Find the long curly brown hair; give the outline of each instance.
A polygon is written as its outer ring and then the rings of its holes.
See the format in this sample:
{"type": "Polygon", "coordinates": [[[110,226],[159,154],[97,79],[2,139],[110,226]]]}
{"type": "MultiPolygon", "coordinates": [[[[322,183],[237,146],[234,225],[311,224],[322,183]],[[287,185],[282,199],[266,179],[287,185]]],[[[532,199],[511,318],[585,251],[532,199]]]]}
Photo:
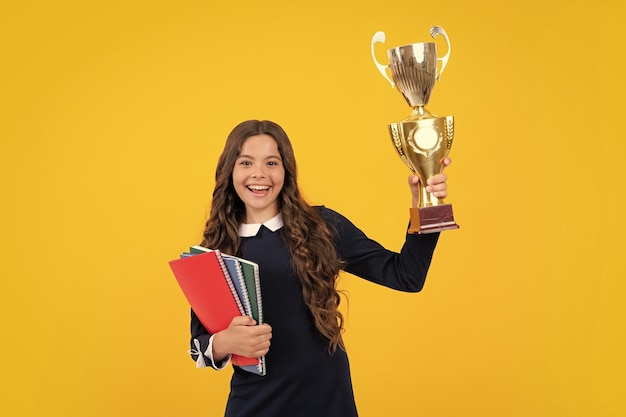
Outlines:
{"type": "Polygon", "coordinates": [[[345,349],[342,338],[344,327],[344,318],[339,310],[340,296],[336,288],[337,277],[343,265],[336,253],[333,241],[333,233],[317,210],[308,204],[302,196],[297,184],[296,163],[292,145],[287,135],[279,125],[270,121],[247,120],[237,125],[228,136],[224,149],[218,161],[210,213],[204,232],[203,247],[217,248],[226,253],[238,254],[240,249],[239,226],[245,219],[245,206],[235,191],[232,178],[235,162],[240,154],[243,144],[248,137],[261,134],[269,135],[276,140],[285,171],[284,184],[277,201],[284,224],[283,231],[292,259],[295,270],[301,281],[303,298],[313,316],[316,327],[320,333],[329,339],[329,351],[334,352],[338,347],[345,349]]]}

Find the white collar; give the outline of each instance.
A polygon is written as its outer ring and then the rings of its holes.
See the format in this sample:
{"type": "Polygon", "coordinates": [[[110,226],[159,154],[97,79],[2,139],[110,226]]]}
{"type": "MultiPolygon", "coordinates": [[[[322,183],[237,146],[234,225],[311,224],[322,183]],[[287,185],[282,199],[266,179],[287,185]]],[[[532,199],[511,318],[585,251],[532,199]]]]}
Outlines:
{"type": "Polygon", "coordinates": [[[249,237],[256,236],[260,230],[261,226],[264,226],[273,232],[274,232],[283,227],[282,215],[279,213],[274,217],[262,223],[258,224],[248,224],[244,223],[240,224],[239,231],[239,237],[249,237]]]}

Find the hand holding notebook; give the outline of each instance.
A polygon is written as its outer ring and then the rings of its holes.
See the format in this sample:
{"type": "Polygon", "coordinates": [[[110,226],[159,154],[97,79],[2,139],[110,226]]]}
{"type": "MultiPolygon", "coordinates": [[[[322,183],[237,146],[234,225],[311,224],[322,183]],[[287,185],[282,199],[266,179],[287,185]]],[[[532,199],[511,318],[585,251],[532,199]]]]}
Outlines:
{"type": "MultiPolygon", "coordinates": [[[[169,263],[172,270],[186,298],[200,321],[210,333],[214,334],[229,327],[234,317],[246,315],[254,318],[258,324],[262,324],[262,315],[260,285],[258,277],[258,265],[249,261],[223,254],[218,250],[212,250],[198,246],[194,246],[187,252],[183,253],[180,259],[174,260],[169,263]]],[[[265,358],[249,358],[237,355],[232,355],[231,360],[234,364],[247,371],[261,375],[266,375],[265,358]]]]}

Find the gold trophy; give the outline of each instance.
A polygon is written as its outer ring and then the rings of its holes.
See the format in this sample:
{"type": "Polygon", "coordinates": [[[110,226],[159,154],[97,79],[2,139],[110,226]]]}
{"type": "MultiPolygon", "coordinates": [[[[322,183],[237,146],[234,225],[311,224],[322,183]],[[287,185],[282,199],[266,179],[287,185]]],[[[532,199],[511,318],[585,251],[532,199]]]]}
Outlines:
{"type": "Polygon", "coordinates": [[[449,154],[454,134],[454,116],[438,117],[425,109],[436,81],[438,81],[447,64],[450,53],[450,43],[447,35],[441,27],[433,26],[430,31],[433,38],[440,34],[445,38],[447,45],[447,54],[438,59],[436,43],[432,42],[417,43],[396,47],[388,50],[389,65],[382,65],[377,61],[374,51],[375,43],[385,43],[385,34],[378,31],[372,38],[371,51],[374,62],[380,72],[404,97],[412,109],[409,117],[400,122],[388,125],[393,144],[403,162],[416,174],[420,177],[419,189],[420,199],[418,208],[411,208],[411,226],[408,233],[432,233],[459,227],[454,220],[451,204],[445,204],[443,200],[426,191],[425,180],[442,171],[444,158],[449,154]],[[387,73],[387,68],[391,74],[391,79],[387,73]],[[437,72],[441,60],[441,68],[437,72]]]}

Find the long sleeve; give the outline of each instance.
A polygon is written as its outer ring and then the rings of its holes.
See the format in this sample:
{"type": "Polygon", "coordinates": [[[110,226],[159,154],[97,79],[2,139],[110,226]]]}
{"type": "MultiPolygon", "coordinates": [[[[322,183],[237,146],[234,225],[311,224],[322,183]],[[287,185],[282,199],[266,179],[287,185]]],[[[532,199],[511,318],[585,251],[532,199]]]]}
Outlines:
{"type": "Polygon", "coordinates": [[[213,368],[219,370],[224,369],[228,364],[230,360],[230,355],[218,362],[214,361],[212,353],[212,336],[204,327],[192,309],[191,312],[191,333],[190,348],[189,352],[192,358],[196,362],[196,366],[201,368],[206,366],[206,363],[213,368]]]}
{"type": "Polygon", "coordinates": [[[330,209],[322,207],[320,212],[336,232],[336,246],[339,257],[346,262],[345,271],[375,283],[398,290],[409,292],[419,292],[423,287],[439,235],[438,233],[428,234],[406,234],[406,240],[399,253],[387,249],[367,236],[344,216],[330,209]]]}

